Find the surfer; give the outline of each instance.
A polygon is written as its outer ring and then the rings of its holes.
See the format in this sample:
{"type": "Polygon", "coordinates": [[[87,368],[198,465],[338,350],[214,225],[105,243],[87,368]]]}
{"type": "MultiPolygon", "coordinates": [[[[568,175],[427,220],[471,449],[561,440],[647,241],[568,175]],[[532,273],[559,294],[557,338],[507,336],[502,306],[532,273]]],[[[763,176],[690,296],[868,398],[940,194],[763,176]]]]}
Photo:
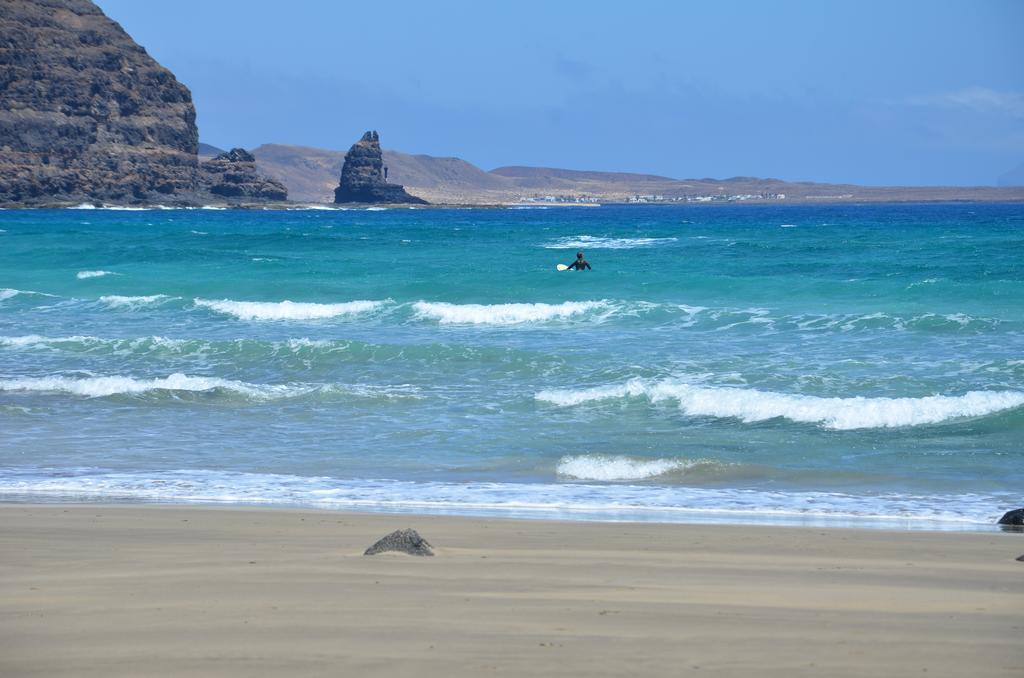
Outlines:
{"type": "Polygon", "coordinates": [[[581,250],[576,253],[576,260],[568,266],[568,270],[575,270],[580,271],[585,270],[592,270],[591,265],[584,258],[584,254],[581,250]]]}

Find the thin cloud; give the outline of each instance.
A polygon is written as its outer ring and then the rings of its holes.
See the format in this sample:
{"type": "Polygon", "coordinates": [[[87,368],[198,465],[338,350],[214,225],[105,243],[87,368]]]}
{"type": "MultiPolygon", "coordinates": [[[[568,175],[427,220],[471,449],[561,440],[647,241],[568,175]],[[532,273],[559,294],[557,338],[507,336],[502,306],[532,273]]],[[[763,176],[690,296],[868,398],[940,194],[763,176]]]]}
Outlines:
{"type": "Polygon", "coordinates": [[[978,113],[1003,115],[1015,118],[1024,118],[1024,93],[999,91],[984,87],[976,86],[925,97],[916,97],[906,100],[911,105],[966,110],[978,113]]]}

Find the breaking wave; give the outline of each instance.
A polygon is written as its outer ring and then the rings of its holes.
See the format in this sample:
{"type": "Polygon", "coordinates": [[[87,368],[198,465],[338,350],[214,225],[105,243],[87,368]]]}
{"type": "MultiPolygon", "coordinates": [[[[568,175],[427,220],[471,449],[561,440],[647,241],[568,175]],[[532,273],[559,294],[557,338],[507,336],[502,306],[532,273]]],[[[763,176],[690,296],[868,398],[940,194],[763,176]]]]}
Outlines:
{"type": "Polygon", "coordinates": [[[27,391],[61,393],[87,397],[106,397],[125,394],[139,394],[154,391],[202,392],[221,390],[233,392],[256,399],[263,399],[286,396],[294,393],[294,387],[288,386],[258,385],[212,377],[199,377],[175,373],[163,378],[143,379],[121,376],[91,377],[77,377],[55,376],[0,379],[0,391],[27,391]]]}
{"type": "Polygon", "coordinates": [[[130,296],[112,295],[101,296],[98,301],[112,308],[123,310],[137,310],[149,306],[155,306],[179,298],[166,295],[159,294],[155,295],[130,296]]]}
{"type": "Polygon", "coordinates": [[[541,246],[547,249],[633,249],[660,246],[677,241],[676,237],[656,238],[617,238],[580,235],[560,238],[544,244],[541,246]]]}
{"type": "Polygon", "coordinates": [[[442,324],[509,325],[564,320],[591,312],[603,312],[602,318],[613,312],[613,307],[610,302],[602,300],[575,302],[569,301],[557,304],[539,303],[477,304],[458,304],[420,301],[413,304],[413,308],[417,315],[422,318],[435,320],[442,324]]]}
{"type": "Polygon", "coordinates": [[[375,399],[421,399],[418,389],[410,384],[391,385],[353,384],[257,384],[214,377],[192,376],[174,372],[167,377],[144,379],[122,376],[82,377],[55,376],[0,379],[0,391],[55,393],[94,398],[100,398],[121,395],[136,395],[156,392],[187,393],[202,393],[221,392],[238,395],[257,401],[299,397],[316,393],[375,399]]]}
{"type": "Polygon", "coordinates": [[[243,320],[308,320],[323,319],[370,312],[378,309],[389,302],[362,300],[330,304],[286,301],[276,302],[260,302],[224,300],[209,300],[197,298],[193,301],[197,307],[205,308],[243,320]]]}
{"type": "Polygon", "coordinates": [[[557,473],[562,476],[582,480],[613,481],[639,480],[657,477],[673,471],[683,471],[698,464],[700,462],[678,459],[658,459],[650,460],[619,456],[593,455],[564,456],[557,465],[557,473]]]}
{"type": "Polygon", "coordinates": [[[80,271],[75,275],[79,279],[87,279],[113,275],[120,275],[122,274],[104,270],[83,270],[85,271],[80,271]]]}
{"type": "Polygon", "coordinates": [[[66,209],[85,210],[94,210],[99,209],[111,211],[148,211],[152,209],[170,209],[162,205],[157,205],[153,207],[116,205],[104,204],[100,206],[89,203],[83,203],[66,209]]]}
{"type": "Polygon", "coordinates": [[[783,418],[796,422],[817,424],[827,429],[841,430],[906,427],[941,423],[953,419],[984,416],[1024,406],[1024,391],[972,391],[960,396],[888,397],[868,397],[832,398],[778,393],[731,387],[697,386],[676,381],[651,381],[635,379],[622,384],[575,390],[547,390],[535,394],[536,400],[564,407],[609,399],[644,398],[653,403],[669,400],[677,401],[680,411],[687,415],[738,419],[747,423],[783,418]]]}

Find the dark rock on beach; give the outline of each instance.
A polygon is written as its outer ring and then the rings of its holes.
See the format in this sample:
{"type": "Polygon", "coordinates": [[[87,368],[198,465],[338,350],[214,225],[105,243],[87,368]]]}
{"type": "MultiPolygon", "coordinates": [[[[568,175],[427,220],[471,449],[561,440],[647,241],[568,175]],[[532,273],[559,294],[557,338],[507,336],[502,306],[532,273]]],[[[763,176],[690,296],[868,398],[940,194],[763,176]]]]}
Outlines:
{"type": "Polygon", "coordinates": [[[999,520],[997,524],[1004,526],[1017,526],[1024,527],[1024,507],[1006,512],[999,520]]]}
{"type": "Polygon", "coordinates": [[[345,158],[338,186],[335,190],[335,203],[400,203],[427,204],[426,200],[410,195],[401,185],[388,183],[377,131],[367,131],[359,141],[351,147],[345,158]]]}
{"type": "Polygon", "coordinates": [[[214,195],[232,202],[277,201],[287,201],[287,188],[276,180],[258,174],[255,157],[242,148],[235,148],[201,164],[201,182],[204,188],[214,195]]]}
{"type": "Polygon", "coordinates": [[[368,548],[363,555],[370,556],[389,551],[395,551],[417,556],[434,556],[431,545],[413,529],[397,530],[387,535],[368,548]]]}
{"type": "Polygon", "coordinates": [[[181,203],[198,188],[197,129],[190,91],[89,0],[0,0],[0,203],[33,205],[83,201],[129,203],[181,203]]]}

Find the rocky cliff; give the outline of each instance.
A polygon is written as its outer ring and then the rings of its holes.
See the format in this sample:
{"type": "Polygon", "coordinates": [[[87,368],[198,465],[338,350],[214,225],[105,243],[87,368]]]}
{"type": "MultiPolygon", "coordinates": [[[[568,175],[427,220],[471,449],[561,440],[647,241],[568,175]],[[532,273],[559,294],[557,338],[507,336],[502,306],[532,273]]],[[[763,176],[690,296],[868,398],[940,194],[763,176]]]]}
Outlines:
{"type": "Polygon", "coordinates": [[[406,203],[427,204],[425,200],[411,195],[400,185],[387,183],[387,171],[383,163],[378,133],[374,131],[367,131],[359,141],[351,147],[345,158],[338,186],[335,190],[335,203],[406,203]]]}
{"type": "Polygon", "coordinates": [[[235,148],[230,151],[221,153],[200,165],[200,182],[204,189],[213,195],[231,202],[280,201],[287,200],[287,187],[275,180],[258,174],[255,157],[243,149],[235,148]]]}
{"type": "Polygon", "coordinates": [[[194,202],[194,192],[199,189],[195,116],[190,91],[89,0],[0,0],[0,203],[35,204],[82,200],[125,203],[194,202]]]}

